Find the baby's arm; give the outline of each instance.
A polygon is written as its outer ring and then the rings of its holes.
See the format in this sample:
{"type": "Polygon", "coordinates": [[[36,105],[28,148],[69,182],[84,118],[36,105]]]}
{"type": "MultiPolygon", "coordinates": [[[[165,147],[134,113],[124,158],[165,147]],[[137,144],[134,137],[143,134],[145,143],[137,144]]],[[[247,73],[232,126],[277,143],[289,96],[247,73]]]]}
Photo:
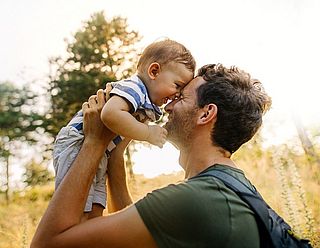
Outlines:
{"type": "Polygon", "coordinates": [[[167,130],[157,125],[149,125],[142,123],[138,121],[130,114],[130,110],[131,106],[125,99],[114,94],[107,102],[104,106],[101,113],[101,119],[104,124],[111,130],[117,134],[132,139],[142,141],[146,141],[152,144],[157,146],[162,147],[166,140],[167,130]]]}

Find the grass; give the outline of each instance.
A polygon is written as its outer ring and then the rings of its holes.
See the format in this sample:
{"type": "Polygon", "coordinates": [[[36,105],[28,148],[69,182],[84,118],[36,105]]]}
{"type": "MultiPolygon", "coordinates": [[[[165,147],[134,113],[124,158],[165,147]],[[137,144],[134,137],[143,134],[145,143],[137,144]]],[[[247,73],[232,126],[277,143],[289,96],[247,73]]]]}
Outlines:
{"type": "MultiPolygon", "coordinates": [[[[311,239],[314,247],[320,248],[320,244],[319,240],[320,234],[320,200],[319,196],[320,188],[320,175],[319,164],[311,161],[304,155],[296,155],[288,153],[286,148],[282,149],[277,149],[278,153],[267,151],[260,154],[251,147],[246,145],[239,153],[234,156],[234,158],[240,168],[245,171],[248,178],[257,188],[271,207],[275,209],[294,229],[298,234],[311,239]]],[[[7,205],[3,203],[5,201],[0,198],[0,248],[24,248],[29,246],[36,227],[53,193],[53,184],[44,186],[37,187],[13,194],[11,202],[7,205]]],[[[129,180],[129,185],[134,201],[138,200],[152,190],[183,179],[183,173],[176,173],[178,174],[164,175],[151,179],[144,178],[142,175],[135,175],[135,180],[129,180]]]]}
{"type": "MultiPolygon", "coordinates": [[[[38,223],[46,208],[53,193],[54,187],[53,183],[45,186],[37,186],[22,192],[16,192],[8,205],[4,203],[4,199],[0,199],[0,248],[28,248],[38,223]]],[[[148,179],[140,175],[135,175],[135,179],[129,181],[129,185],[133,199],[136,201],[154,189],[161,187],[173,182],[180,180],[183,176],[182,172],[177,174],[163,175],[153,179],[148,179]]]]}

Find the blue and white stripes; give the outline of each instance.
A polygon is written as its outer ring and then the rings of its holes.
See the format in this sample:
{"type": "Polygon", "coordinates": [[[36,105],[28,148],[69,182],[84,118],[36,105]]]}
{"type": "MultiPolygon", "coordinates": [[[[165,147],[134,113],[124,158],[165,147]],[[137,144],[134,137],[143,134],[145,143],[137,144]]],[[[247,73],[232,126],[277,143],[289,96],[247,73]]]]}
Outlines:
{"type": "MultiPolygon", "coordinates": [[[[141,113],[151,121],[155,121],[159,119],[162,113],[159,107],[155,105],[151,102],[147,92],[147,88],[138,76],[135,75],[127,79],[116,82],[111,83],[112,89],[109,95],[117,95],[124,98],[132,104],[133,110],[134,113],[139,112],[139,116],[141,113]]],[[[74,127],[79,133],[83,134],[83,114],[81,109],[72,119],[67,125],[74,127]]],[[[116,146],[124,137],[118,136],[108,145],[107,153],[111,152],[116,146]]],[[[141,116],[140,115],[139,119],[145,119],[141,116]]]]}

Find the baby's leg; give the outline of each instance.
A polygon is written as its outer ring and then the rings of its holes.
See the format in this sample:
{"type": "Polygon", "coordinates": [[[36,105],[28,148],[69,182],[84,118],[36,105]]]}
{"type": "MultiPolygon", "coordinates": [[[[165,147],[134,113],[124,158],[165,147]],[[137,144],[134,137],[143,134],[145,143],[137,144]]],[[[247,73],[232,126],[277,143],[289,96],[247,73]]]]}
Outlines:
{"type": "Polygon", "coordinates": [[[59,185],[62,181],[78,154],[81,148],[83,141],[84,137],[82,133],[80,133],[71,126],[66,126],[61,129],[57,136],[54,144],[53,155],[53,164],[55,171],[55,189],[57,189],[59,185]]]}
{"type": "Polygon", "coordinates": [[[103,214],[103,212],[105,208],[103,206],[99,204],[93,203],[92,206],[92,210],[89,212],[84,212],[82,218],[81,217],[81,222],[88,221],[86,220],[90,219],[102,216],[103,214]]]}
{"type": "MultiPolygon", "coordinates": [[[[77,130],[74,127],[68,126],[67,127],[63,127],[57,136],[54,146],[53,156],[53,160],[54,168],[56,173],[55,182],[55,188],[57,189],[60,184],[67,173],[69,169],[72,165],[80,150],[83,142],[84,137],[82,133],[77,130]]],[[[107,160],[108,158],[106,154],[101,161],[96,175],[90,188],[85,207],[83,216],[82,221],[95,217],[102,216],[104,210],[106,205],[106,178],[107,160]]]]}

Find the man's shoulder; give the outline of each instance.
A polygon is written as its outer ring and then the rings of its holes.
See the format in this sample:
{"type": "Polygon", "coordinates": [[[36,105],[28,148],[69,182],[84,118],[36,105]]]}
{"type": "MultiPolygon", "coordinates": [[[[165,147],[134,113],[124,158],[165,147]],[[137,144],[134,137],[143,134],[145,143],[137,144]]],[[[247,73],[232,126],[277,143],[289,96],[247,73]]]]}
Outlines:
{"type": "Polygon", "coordinates": [[[213,202],[216,200],[213,198],[223,198],[226,196],[221,196],[219,190],[225,186],[217,180],[209,178],[200,178],[196,180],[186,180],[173,184],[164,187],[153,191],[145,197],[145,200],[151,204],[159,204],[156,202],[166,202],[170,205],[171,204],[175,205],[176,207],[180,206],[183,208],[194,205],[197,202],[213,202]]]}
{"type": "Polygon", "coordinates": [[[185,230],[185,233],[189,233],[191,239],[194,235],[197,240],[204,240],[202,233],[197,233],[197,230],[206,230],[210,237],[210,241],[214,242],[218,242],[222,244],[226,242],[233,242],[233,247],[242,240],[248,229],[251,233],[244,240],[255,244],[259,241],[256,223],[252,211],[238,197],[218,180],[208,177],[193,179],[169,185],[161,189],[154,191],[135,204],[139,213],[149,229],[157,229],[160,222],[163,226],[174,225],[178,231],[185,230]],[[178,220],[173,225],[172,220],[178,220]],[[237,230],[243,230],[239,234],[237,230]]]}
{"type": "MultiPolygon", "coordinates": [[[[155,190],[151,193],[160,194],[164,196],[169,196],[173,198],[177,197],[178,198],[182,198],[178,196],[180,196],[193,194],[197,197],[203,197],[208,194],[213,195],[213,191],[228,191],[227,196],[230,192],[233,195],[235,195],[233,191],[228,188],[222,181],[217,178],[210,176],[205,177],[201,177],[201,172],[199,175],[189,179],[185,180],[179,182],[174,184],[170,184],[167,186],[160,189],[155,190]]],[[[208,168],[204,172],[212,170],[222,170],[232,175],[237,178],[241,181],[247,184],[251,185],[245,176],[242,170],[228,166],[222,165],[215,165],[208,168]]],[[[215,193],[214,196],[218,196],[215,193]]]]}
{"type": "MultiPolygon", "coordinates": [[[[255,190],[254,187],[245,175],[245,174],[241,169],[227,165],[221,164],[216,164],[208,168],[199,174],[198,177],[201,177],[201,174],[207,174],[207,172],[214,171],[220,171],[225,173],[233,177],[239,181],[247,187],[253,189],[251,190],[255,190]]],[[[220,182],[222,181],[212,176],[210,177],[220,182]]]]}

